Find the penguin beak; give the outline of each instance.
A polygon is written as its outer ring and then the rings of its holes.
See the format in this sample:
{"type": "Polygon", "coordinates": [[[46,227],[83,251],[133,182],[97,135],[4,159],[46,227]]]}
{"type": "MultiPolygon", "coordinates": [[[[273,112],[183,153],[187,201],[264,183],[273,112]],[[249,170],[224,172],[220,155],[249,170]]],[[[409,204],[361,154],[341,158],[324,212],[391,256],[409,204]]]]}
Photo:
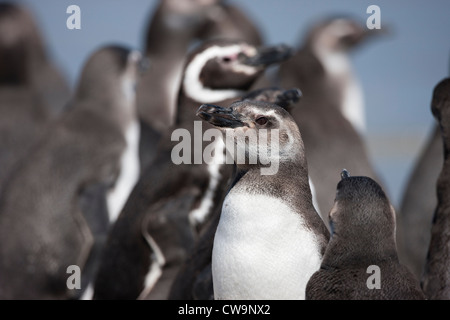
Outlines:
{"type": "Polygon", "coordinates": [[[225,108],[218,106],[210,104],[203,104],[198,108],[196,115],[200,117],[203,120],[217,127],[226,128],[235,128],[245,126],[245,123],[236,118],[231,108],[225,108]]]}
{"type": "Polygon", "coordinates": [[[278,63],[288,59],[293,55],[294,51],[292,48],[286,45],[282,44],[277,46],[259,48],[256,54],[250,57],[246,56],[241,63],[248,65],[253,66],[268,66],[272,64],[278,63]]]}

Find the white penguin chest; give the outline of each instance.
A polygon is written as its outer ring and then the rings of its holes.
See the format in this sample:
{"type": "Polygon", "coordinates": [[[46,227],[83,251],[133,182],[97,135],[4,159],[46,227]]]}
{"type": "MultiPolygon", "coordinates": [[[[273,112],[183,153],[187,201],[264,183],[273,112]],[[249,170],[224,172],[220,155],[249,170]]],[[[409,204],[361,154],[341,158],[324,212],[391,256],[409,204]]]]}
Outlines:
{"type": "Polygon", "coordinates": [[[212,259],[212,266],[213,282],[215,299],[304,299],[306,284],[313,273],[319,269],[321,260],[320,248],[315,236],[306,226],[301,216],[280,199],[268,196],[243,194],[230,192],[224,201],[221,218],[215,235],[212,259]]]}
{"type": "Polygon", "coordinates": [[[108,194],[107,199],[107,203],[110,221],[112,223],[116,220],[122,209],[139,177],[140,171],[139,148],[139,141],[140,127],[138,121],[134,121],[128,128],[125,134],[126,142],[127,146],[120,159],[120,170],[119,175],[113,189],[108,194]]]}

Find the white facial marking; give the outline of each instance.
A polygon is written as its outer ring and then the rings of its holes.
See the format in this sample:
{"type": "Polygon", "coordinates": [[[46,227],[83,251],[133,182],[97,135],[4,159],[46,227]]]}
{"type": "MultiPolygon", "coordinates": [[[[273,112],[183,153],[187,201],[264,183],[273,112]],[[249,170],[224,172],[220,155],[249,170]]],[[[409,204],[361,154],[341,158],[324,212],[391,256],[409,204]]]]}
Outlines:
{"type": "MultiPolygon", "coordinates": [[[[212,46],[196,56],[194,58],[189,64],[186,70],[183,83],[185,94],[194,100],[200,103],[209,103],[234,98],[243,94],[243,92],[239,90],[227,89],[211,89],[204,87],[200,79],[200,74],[207,61],[214,58],[241,53],[242,49],[239,45],[228,46],[229,47],[212,46]]],[[[245,74],[252,75],[256,73],[257,69],[251,66],[237,65],[235,67],[236,72],[240,72],[245,74]]]]}
{"type": "Polygon", "coordinates": [[[215,236],[212,258],[212,271],[215,299],[304,299],[306,284],[313,273],[319,269],[321,262],[321,257],[318,243],[311,231],[306,228],[301,216],[295,212],[280,199],[262,195],[255,195],[241,194],[232,190],[225,199],[219,224],[215,236]]]}
{"type": "Polygon", "coordinates": [[[110,221],[112,223],[116,220],[122,209],[139,177],[140,172],[139,149],[139,143],[140,127],[139,122],[136,120],[130,124],[125,134],[126,144],[127,144],[126,149],[122,155],[120,161],[121,165],[120,172],[114,187],[108,194],[107,199],[107,203],[110,221]]]}

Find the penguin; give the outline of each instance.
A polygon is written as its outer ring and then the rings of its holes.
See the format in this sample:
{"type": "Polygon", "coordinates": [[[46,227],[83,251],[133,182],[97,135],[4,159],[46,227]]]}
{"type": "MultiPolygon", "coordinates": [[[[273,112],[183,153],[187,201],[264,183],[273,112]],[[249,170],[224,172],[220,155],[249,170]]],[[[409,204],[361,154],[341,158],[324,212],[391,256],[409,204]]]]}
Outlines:
{"type": "Polygon", "coordinates": [[[2,185],[7,181],[9,176],[26,156],[34,144],[45,131],[49,123],[58,117],[64,108],[69,98],[70,91],[65,79],[60,71],[51,60],[46,51],[43,38],[31,12],[24,7],[13,3],[0,3],[0,195],[2,191],[2,185]]]}
{"type": "Polygon", "coordinates": [[[449,157],[450,143],[448,136],[448,131],[450,127],[449,119],[450,105],[450,78],[445,78],[434,87],[431,109],[434,116],[439,122],[443,145],[444,162],[436,184],[437,198],[438,199],[432,222],[431,234],[431,238],[426,260],[424,273],[421,279],[421,284],[427,298],[433,300],[450,300],[450,222],[448,202],[449,197],[450,175],[449,157]]]}
{"type": "Polygon", "coordinates": [[[287,88],[296,87],[303,91],[302,108],[294,108],[292,114],[302,133],[302,137],[305,145],[313,196],[317,204],[317,209],[327,225],[328,213],[333,204],[333,198],[329,196],[334,193],[334,189],[337,182],[333,173],[339,171],[342,167],[346,167],[356,174],[367,175],[379,180],[371,161],[363,137],[361,133],[364,129],[362,101],[358,84],[352,71],[348,53],[370,35],[375,33],[351,19],[345,18],[332,18],[319,23],[312,28],[306,35],[304,43],[292,57],[280,65],[278,73],[279,86],[287,88]]]}
{"type": "MultiPolygon", "coordinates": [[[[200,142],[198,147],[195,140],[201,138],[208,127],[196,119],[195,112],[199,105],[209,102],[239,99],[264,71],[266,66],[287,59],[291,53],[290,47],[282,46],[257,48],[240,41],[216,39],[204,42],[190,52],[187,58],[178,98],[177,120],[173,127],[162,140],[155,160],[143,172],[120,215],[109,235],[95,284],[94,299],[166,299],[173,281],[188,252],[217,205],[223,198],[228,181],[231,177],[232,168],[220,162],[223,152],[216,152],[217,160],[209,164],[195,159],[203,154],[203,147],[208,143],[200,142]],[[186,161],[179,162],[179,155],[189,151],[186,161]],[[188,148],[181,152],[179,147],[184,141],[188,148]],[[182,139],[183,134],[189,136],[182,139]]],[[[221,140],[213,141],[219,150],[221,140]]]]}
{"type": "Polygon", "coordinates": [[[108,193],[113,192],[124,183],[120,181],[122,166],[126,160],[128,134],[136,119],[134,92],[141,56],[139,52],[115,45],[101,47],[92,54],[84,65],[77,88],[67,110],[51,127],[40,142],[10,180],[0,201],[0,299],[76,299],[86,290],[88,282],[95,272],[95,261],[108,228],[108,193]],[[68,286],[71,267],[80,269],[82,288],[68,286]]]}
{"type": "Polygon", "coordinates": [[[399,212],[397,212],[397,239],[399,258],[413,273],[419,280],[423,274],[424,262],[426,258],[431,236],[430,231],[432,224],[433,216],[437,203],[436,189],[435,186],[443,165],[443,159],[444,159],[441,134],[438,124],[433,124],[431,131],[417,159],[406,183],[406,187],[402,195],[399,212]]]}
{"type": "Polygon", "coordinates": [[[137,87],[137,102],[141,124],[141,139],[140,144],[141,168],[146,167],[153,159],[156,154],[158,142],[161,137],[175,122],[177,97],[185,61],[184,60],[189,48],[197,41],[218,37],[238,39],[254,45],[261,45],[262,41],[258,31],[254,24],[237,8],[218,0],[203,1],[197,0],[161,0],[152,14],[145,36],[144,53],[149,62],[148,70],[144,74],[137,87]],[[234,18],[239,18],[239,26],[234,18]]]}
{"type": "Polygon", "coordinates": [[[313,206],[304,147],[298,127],[287,111],[276,105],[258,101],[233,103],[227,108],[209,104],[202,105],[197,112],[198,116],[221,129],[226,137],[226,148],[233,155],[240,177],[225,197],[219,222],[215,234],[212,255],[212,271],[214,294],[215,300],[232,299],[304,299],[306,285],[309,278],[319,268],[329,235],[328,230],[313,206]],[[263,130],[266,138],[262,139],[263,130]]]}
{"type": "Polygon", "coordinates": [[[328,244],[319,270],[312,275],[306,287],[306,299],[312,300],[423,300],[425,297],[417,281],[409,270],[398,261],[395,239],[395,211],[384,191],[377,182],[367,176],[350,176],[349,172],[344,169],[341,174],[341,180],[337,185],[337,190],[334,205],[329,214],[331,236],[328,244]]]}
{"type": "MultiPolygon", "coordinates": [[[[169,300],[210,300],[214,299],[211,268],[212,251],[215,232],[220,219],[221,206],[217,206],[207,226],[205,226],[204,231],[197,240],[193,249],[189,254],[185,262],[178,273],[171,288],[169,296],[169,300]]],[[[275,104],[289,111],[289,113],[294,103],[300,100],[301,96],[301,91],[297,89],[284,90],[276,87],[267,88],[254,90],[245,95],[241,101],[263,101],[269,103],[275,104]]],[[[235,166],[233,171],[234,182],[238,181],[239,178],[242,173],[237,174],[235,166]]],[[[228,192],[233,185],[233,182],[228,188],[228,192]]]]}

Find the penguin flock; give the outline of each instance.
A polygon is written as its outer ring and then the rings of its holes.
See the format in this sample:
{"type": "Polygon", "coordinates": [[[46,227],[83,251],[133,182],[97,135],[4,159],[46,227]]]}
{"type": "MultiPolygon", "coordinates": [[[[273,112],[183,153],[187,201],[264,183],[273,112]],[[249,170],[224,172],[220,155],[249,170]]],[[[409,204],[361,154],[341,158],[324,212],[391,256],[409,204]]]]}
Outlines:
{"type": "Polygon", "coordinates": [[[239,7],[220,0],[159,0],[146,28],[142,52],[117,43],[101,44],[87,56],[73,90],[46,50],[44,37],[29,8],[12,2],[0,2],[0,300],[50,299],[65,300],[450,300],[450,142],[450,79],[438,79],[431,95],[430,113],[436,118],[435,128],[413,171],[400,207],[395,209],[367,149],[363,90],[352,67],[350,52],[382,33],[348,17],[332,17],[318,21],[307,31],[302,45],[266,44],[256,24],[239,7]]]}

